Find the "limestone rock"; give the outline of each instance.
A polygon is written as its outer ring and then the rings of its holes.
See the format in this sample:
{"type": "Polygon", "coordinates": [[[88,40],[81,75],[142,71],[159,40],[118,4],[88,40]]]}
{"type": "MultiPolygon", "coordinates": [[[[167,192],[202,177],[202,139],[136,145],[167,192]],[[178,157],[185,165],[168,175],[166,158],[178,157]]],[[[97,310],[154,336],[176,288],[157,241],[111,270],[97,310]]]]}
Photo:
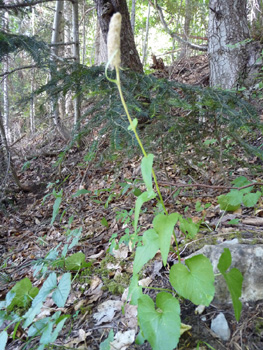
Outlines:
{"type": "MultiPolygon", "coordinates": [[[[239,269],[244,277],[242,291],[241,301],[244,302],[249,301],[254,302],[258,300],[263,300],[263,245],[258,244],[256,245],[241,244],[237,243],[237,240],[233,240],[222,243],[218,245],[207,245],[190,256],[199,254],[203,254],[210,259],[215,274],[219,273],[217,266],[220,257],[225,248],[229,248],[232,258],[232,263],[230,269],[234,267],[239,269]]],[[[231,298],[223,276],[216,276],[215,283],[216,291],[214,301],[220,303],[231,302],[231,298]]]]}

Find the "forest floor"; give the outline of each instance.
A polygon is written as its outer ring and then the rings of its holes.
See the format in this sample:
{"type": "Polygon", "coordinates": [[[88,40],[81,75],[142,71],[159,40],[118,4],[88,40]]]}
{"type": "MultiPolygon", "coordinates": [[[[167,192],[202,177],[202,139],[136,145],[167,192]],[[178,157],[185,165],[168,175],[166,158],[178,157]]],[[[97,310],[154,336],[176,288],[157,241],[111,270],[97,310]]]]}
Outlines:
{"type": "MultiPolygon", "coordinates": [[[[125,306],[125,314],[122,313],[124,291],[128,287],[132,272],[132,263],[134,256],[125,243],[109,254],[110,243],[120,239],[128,229],[132,232],[132,211],[136,198],[134,194],[141,188],[140,155],[130,159],[119,153],[114,161],[106,161],[101,164],[91,163],[87,166],[83,160],[85,156],[85,148],[72,147],[60,167],[56,166],[58,155],[65,145],[57,135],[40,134],[30,140],[22,141],[13,148],[15,168],[19,170],[20,181],[29,185],[34,184],[34,191],[26,193],[17,190],[13,184],[9,184],[10,193],[3,204],[0,213],[0,300],[4,300],[7,293],[21,278],[28,277],[34,285],[40,288],[44,281],[44,277],[38,278],[34,275],[34,265],[43,263],[47,254],[56,249],[60,254],[67,241],[69,233],[82,228],[80,241],[69,253],[83,252],[89,265],[77,274],[73,272],[74,278],[71,291],[65,307],[60,309],[63,315],[68,313],[71,317],[62,330],[52,349],[75,349],[98,350],[102,341],[106,339],[110,330],[125,331],[136,329],[136,311],[125,306]],[[55,197],[53,189],[57,195],[63,189],[59,215],[51,226],[55,197]],[[78,196],[73,196],[82,188],[91,192],[78,196]],[[101,312],[102,305],[106,305],[105,315],[98,315],[98,308],[101,312]]],[[[230,181],[236,177],[243,175],[252,180],[261,178],[253,178],[248,168],[229,168],[225,165],[224,172],[233,174],[228,180],[209,169],[210,174],[204,178],[202,169],[189,168],[187,173],[176,168],[176,160],[172,154],[167,157],[165,168],[158,164],[156,170],[165,204],[170,211],[175,210],[197,222],[205,217],[205,224],[194,239],[186,240],[183,236],[178,239],[182,245],[182,258],[185,258],[206,244],[217,244],[235,237],[251,238],[262,244],[263,238],[262,221],[256,220],[263,212],[263,205],[260,201],[257,206],[257,215],[254,209],[243,208],[234,213],[222,216],[217,201],[218,196],[229,191],[230,181]],[[255,219],[255,224],[246,224],[247,217],[255,219]],[[234,225],[228,222],[234,219],[239,219],[238,224],[234,225]],[[182,185],[181,192],[175,196],[175,191],[182,185]],[[190,182],[196,186],[184,186],[190,182]]],[[[247,303],[243,306],[240,322],[236,322],[232,306],[228,304],[220,305],[213,303],[200,315],[195,312],[196,306],[186,301],[181,301],[181,321],[192,327],[182,335],[177,349],[255,350],[263,348],[263,302],[247,303]],[[225,313],[232,336],[228,342],[221,341],[210,329],[211,320],[221,311],[225,313]]],[[[168,70],[155,72],[160,76],[192,84],[207,84],[208,68],[205,56],[201,58],[192,58],[168,70]]],[[[168,281],[169,266],[163,268],[159,254],[148,264],[141,277],[153,288],[170,288],[168,281]]],[[[8,350],[37,348],[37,338],[28,342],[27,334],[18,326],[15,339],[10,338],[7,346],[8,350]]],[[[151,227],[152,220],[158,208],[157,203],[153,202],[151,206],[146,205],[139,222],[142,231],[151,227]]],[[[53,315],[55,307],[50,297],[39,317],[53,315]]],[[[151,350],[150,344],[146,343],[142,345],[130,345],[126,350],[151,350]]],[[[48,269],[63,273],[63,269],[55,267],[50,263],[48,269]]],[[[174,258],[171,254],[169,264],[173,264],[174,258]]],[[[152,289],[150,295],[155,293],[152,289]]]]}

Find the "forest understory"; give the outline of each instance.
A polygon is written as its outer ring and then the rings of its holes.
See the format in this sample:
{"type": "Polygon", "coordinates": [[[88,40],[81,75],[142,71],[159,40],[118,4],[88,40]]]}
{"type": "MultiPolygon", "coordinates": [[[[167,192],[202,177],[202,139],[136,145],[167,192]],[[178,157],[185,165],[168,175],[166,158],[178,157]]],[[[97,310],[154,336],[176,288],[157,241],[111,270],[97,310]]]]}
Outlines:
{"type": "MultiPolygon", "coordinates": [[[[132,275],[132,263],[134,256],[129,241],[132,230],[133,209],[136,198],[143,188],[140,167],[141,155],[129,156],[122,151],[115,152],[111,158],[101,161],[99,156],[105,149],[107,142],[100,144],[94,159],[88,163],[84,161],[90,139],[84,136],[81,147],[73,146],[67,152],[61,164],[56,163],[66,145],[57,133],[47,131],[30,137],[26,137],[12,147],[14,166],[18,170],[20,182],[34,187],[32,192],[19,191],[10,178],[0,212],[0,300],[4,300],[8,291],[21,279],[28,277],[34,286],[40,288],[45,278],[35,277],[33,266],[46,263],[52,271],[63,272],[63,267],[55,265],[52,259],[47,263],[45,259],[51,251],[61,252],[67,243],[69,231],[81,232],[79,241],[70,253],[84,252],[87,265],[78,272],[73,272],[72,288],[66,304],[60,311],[70,316],[54,345],[49,345],[48,349],[74,349],[97,350],[113,328],[115,332],[136,329],[137,321],[135,311],[123,303],[123,295],[132,275]],[[58,214],[51,225],[56,197],[54,193],[62,198],[58,214]],[[98,308],[103,302],[108,302],[104,317],[98,314],[98,308]],[[116,246],[121,239],[122,245],[116,246]]],[[[178,230],[177,234],[182,260],[207,244],[214,245],[237,238],[242,243],[263,244],[263,205],[261,197],[255,207],[242,207],[230,213],[221,211],[217,199],[234,187],[231,181],[241,176],[257,183],[262,183],[262,160],[254,155],[249,157],[238,145],[234,145],[232,150],[237,158],[248,164],[225,162],[219,164],[216,159],[206,157],[199,166],[190,162],[192,146],[189,140],[185,155],[186,163],[182,165],[173,152],[163,154],[160,145],[154,165],[164,202],[169,211],[176,211],[200,224],[199,232],[191,239],[178,230]]],[[[236,322],[232,305],[212,303],[201,315],[195,312],[196,306],[189,301],[181,299],[181,321],[190,326],[180,339],[177,349],[255,350],[263,348],[263,301],[244,303],[240,321],[236,322]],[[220,340],[210,329],[211,320],[221,311],[225,314],[231,333],[229,341],[220,340]]],[[[208,63],[205,56],[197,56],[166,69],[156,70],[155,76],[193,85],[208,86],[208,63]]],[[[169,269],[176,260],[174,254],[169,254],[167,267],[163,267],[159,253],[141,273],[141,278],[152,288],[170,288],[168,279],[169,269]]],[[[26,333],[18,326],[15,339],[9,339],[7,350],[38,348],[38,337],[28,342],[26,333]]],[[[139,224],[142,232],[150,228],[153,217],[160,209],[155,199],[143,206],[139,224]]],[[[38,317],[51,316],[54,310],[51,297],[46,301],[45,308],[38,317]]],[[[151,350],[150,344],[146,343],[142,345],[130,345],[119,349],[151,350]]],[[[253,146],[261,148],[263,138],[259,132],[253,136],[253,146]]],[[[256,100],[254,104],[260,113],[260,100],[256,100]]],[[[152,296],[156,294],[156,290],[150,288],[147,293],[152,296]]]]}

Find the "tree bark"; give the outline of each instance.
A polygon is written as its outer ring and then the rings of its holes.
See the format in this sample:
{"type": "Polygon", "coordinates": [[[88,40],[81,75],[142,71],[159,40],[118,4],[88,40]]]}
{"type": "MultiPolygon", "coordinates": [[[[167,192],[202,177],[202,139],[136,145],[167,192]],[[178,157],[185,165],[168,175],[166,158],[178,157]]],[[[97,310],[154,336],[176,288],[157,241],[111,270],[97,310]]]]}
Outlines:
{"type": "Polygon", "coordinates": [[[246,66],[248,58],[248,52],[246,48],[246,42],[249,37],[249,31],[246,10],[247,0],[210,0],[209,9],[210,7],[208,33],[208,51],[210,63],[210,85],[214,87],[219,87],[225,89],[229,89],[237,87],[240,82],[245,79],[246,71],[246,66]]]}
{"type": "Polygon", "coordinates": [[[110,20],[113,13],[120,12],[122,16],[121,41],[121,65],[126,68],[130,68],[132,70],[143,74],[143,67],[138,54],[135,44],[127,5],[126,0],[113,0],[109,1],[101,0],[94,0],[95,4],[96,4],[97,14],[101,29],[103,38],[105,43],[107,43],[107,35],[108,33],[110,20]]]}

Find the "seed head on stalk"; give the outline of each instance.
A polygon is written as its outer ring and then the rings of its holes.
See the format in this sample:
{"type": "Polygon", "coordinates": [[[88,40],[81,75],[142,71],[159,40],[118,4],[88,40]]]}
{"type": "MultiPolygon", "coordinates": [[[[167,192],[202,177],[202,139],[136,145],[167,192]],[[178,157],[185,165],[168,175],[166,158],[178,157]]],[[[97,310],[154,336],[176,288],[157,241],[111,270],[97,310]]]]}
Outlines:
{"type": "Polygon", "coordinates": [[[122,15],[118,12],[113,15],[110,22],[108,35],[107,39],[108,55],[108,59],[110,60],[110,64],[114,69],[119,68],[121,61],[120,39],[120,38],[122,15]]]}

